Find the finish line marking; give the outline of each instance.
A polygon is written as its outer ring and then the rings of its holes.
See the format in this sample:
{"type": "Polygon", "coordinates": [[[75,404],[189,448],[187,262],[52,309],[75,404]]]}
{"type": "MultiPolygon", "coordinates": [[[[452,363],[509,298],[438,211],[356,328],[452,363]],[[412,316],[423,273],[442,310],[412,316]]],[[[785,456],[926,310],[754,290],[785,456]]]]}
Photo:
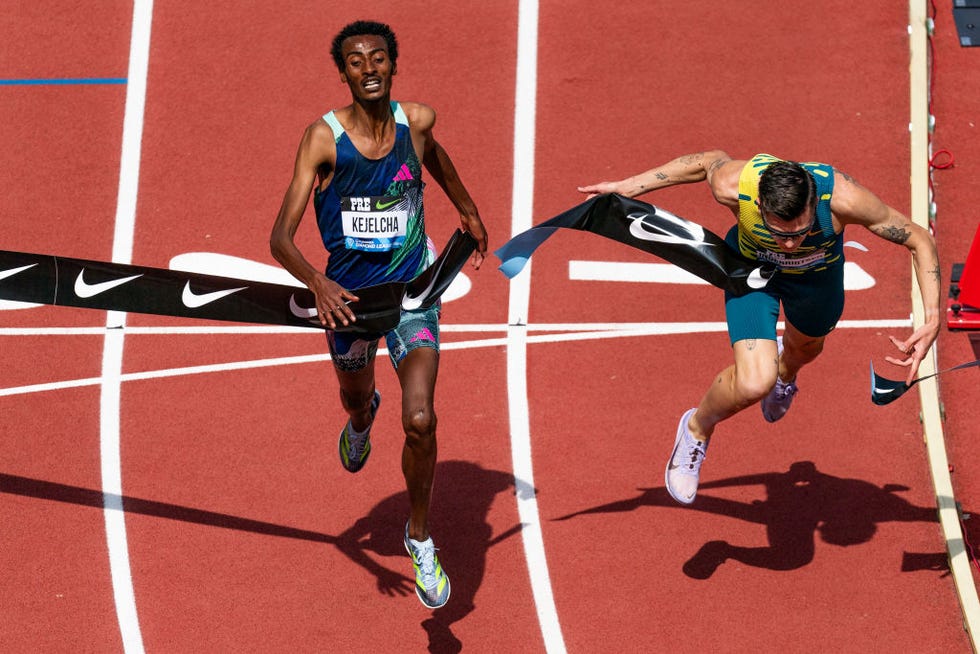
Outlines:
{"type": "MultiPolygon", "coordinates": [[[[121,386],[124,332],[120,329],[111,329],[125,324],[125,313],[111,311],[106,314],[106,327],[103,348],[100,407],[100,457],[105,528],[113,596],[124,652],[128,654],[142,654],[145,650],[140,629],[131,572],[123,502],[120,442],[121,386]]],[[[112,260],[118,263],[131,263],[132,256],[147,81],[150,37],[153,4],[152,0],[134,0],[128,67],[128,78],[133,81],[127,85],[123,123],[119,181],[114,229],[112,260]]]]}

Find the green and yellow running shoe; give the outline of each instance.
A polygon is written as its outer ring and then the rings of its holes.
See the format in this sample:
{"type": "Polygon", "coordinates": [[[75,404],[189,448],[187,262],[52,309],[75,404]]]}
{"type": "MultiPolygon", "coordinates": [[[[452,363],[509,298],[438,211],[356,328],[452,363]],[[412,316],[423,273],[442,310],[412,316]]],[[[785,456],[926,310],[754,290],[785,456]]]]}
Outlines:
{"type": "MultiPolygon", "coordinates": [[[[350,419],[340,434],[339,443],[339,454],[341,463],[346,470],[352,473],[356,473],[365,465],[371,451],[370,434],[371,426],[360,436],[353,435],[350,419]]],[[[372,425],[381,401],[381,395],[376,389],[371,404],[371,411],[372,425]]]]}
{"type": "Polygon", "coordinates": [[[411,557],[416,578],[415,586],[418,597],[424,606],[431,609],[442,607],[448,601],[451,591],[450,581],[443,570],[436,554],[436,550],[431,536],[424,542],[413,541],[408,534],[408,524],[406,524],[404,542],[406,549],[411,557]]]}

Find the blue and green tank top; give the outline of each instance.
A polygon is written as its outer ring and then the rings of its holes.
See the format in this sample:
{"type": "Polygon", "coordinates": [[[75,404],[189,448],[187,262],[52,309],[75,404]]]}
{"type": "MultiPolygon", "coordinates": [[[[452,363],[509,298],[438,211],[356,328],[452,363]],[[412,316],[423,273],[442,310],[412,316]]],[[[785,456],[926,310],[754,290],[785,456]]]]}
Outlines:
{"type": "Polygon", "coordinates": [[[331,128],[336,142],[336,165],[329,186],[314,193],[314,205],[318,225],[324,245],[329,254],[325,276],[348,288],[352,289],[393,281],[410,281],[423,270],[429,259],[424,222],[422,168],[413,146],[406,113],[397,102],[390,102],[396,125],[395,144],[388,154],[377,160],[367,158],[358,151],[332,111],[322,117],[331,128]]]}

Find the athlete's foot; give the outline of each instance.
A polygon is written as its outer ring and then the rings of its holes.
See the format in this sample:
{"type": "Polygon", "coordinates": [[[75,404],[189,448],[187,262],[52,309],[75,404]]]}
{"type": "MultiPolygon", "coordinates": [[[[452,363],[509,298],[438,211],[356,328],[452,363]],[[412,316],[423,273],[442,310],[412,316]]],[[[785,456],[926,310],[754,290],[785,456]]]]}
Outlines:
{"type": "MultiPolygon", "coordinates": [[[[362,434],[356,434],[353,430],[352,424],[349,419],[346,425],[340,434],[338,446],[340,460],[343,467],[350,472],[355,473],[362,469],[366,463],[371,452],[370,425],[362,434]]],[[[372,425],[381,401],[381,394],[376,389],[370,406],[372,425]]]]}
{"type": "Polygon", "coordinates": [[[689,504],[693,502],[697,492],[699,481],[699,471],[706,454],[708,442],[699,440],[693,437],[688,427],[688,423],[692,415],[696,412],[696,408],[692,408],[684,414],[679,422],[673,450],[665,471],[665,483],[669,494],[677,501],[684,504],[689,504]]]}
{"type": "Polygon", "coordinates": [[[761,401],[761,408],[764,418],[771,423],[780,420],[787,412],[791,406],[794,397],[798,392],[798,388],[795,381],[789,382],[785,382],[778,378],[773,388],[767,396],[761,401]]]}

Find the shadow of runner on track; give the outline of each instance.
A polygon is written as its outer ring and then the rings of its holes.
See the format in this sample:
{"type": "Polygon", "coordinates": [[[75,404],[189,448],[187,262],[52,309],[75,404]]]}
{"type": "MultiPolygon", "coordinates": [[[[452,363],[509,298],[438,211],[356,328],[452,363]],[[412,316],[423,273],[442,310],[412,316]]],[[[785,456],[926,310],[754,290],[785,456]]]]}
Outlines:
{"type": "MultiPolygon", "coordinates": [[[[485,469],[475,464],[463,461],[437,462],[433,501],[434,514],[438,517],[429,524],[443,564],[452,584],[451,598],[445,606],[432,612],[421,624],[428,636],[430,653],[445,654],[462,651],[463,644],[452,632],[451,625],[467,616],[475,607],[475,595],[484,577],[487,553],[490,547],[520,531],[520,524],[494,537],[486,518],[497,494],[514,487],[513,477],[508,473],[485,469]]],[[[389,595],[414,595],[414,579],[383,567],[366,555],[369,551],[382,556],[406,556],[405,566],[411,571],[403,543],[403,534],[408,505],[407,492],[401,492],[384,499],[336,539],[336,546],[354,561],[377,576],[379,592],[389,595]]]]}
{"type": "MultiPolygon", "coordinates": [[[[337,538],[328,534],[211,511],[124,495],[121,500],[124,512],[223,528],[281,537],[333,544],[337,538]]],[[[4,493],[81,505],[100,509],[104,509],[104,494],[98,490],[0,473],[0,493],[4,493]]],[[[120,496],[109,494],[109,498],[118,500],[120,496]]]]}
{"type": "MultiPolygon", "coordinates": [[[[449,627],[473,611],[475,595],[484,577],[488,548],[521,531],[519,524],[494,537],[486,517],[497,494],[515,486],[510,473],[485,469],[475,464],[462,461],[437,462],[433,504],[439,517],[434,536],[438,546],[446,552],[442,557],[452,584],[452,595],[447,606],[431,612],[420,624],[428,634],[430,652],[444,654],[461,651],[462,645],[449,627]]],[[[414,579],[406,574],[412,568],[403,544],[404,525],[409,504],[406,491],[384,498],[365,516],[338,536],[221,513],[123,495],[122,504],[125,512],[261,534],[330,544],[377,577],[379,591],[388,595],[414,595],[414,579]],[[406,560],[398,573],[376,562],[368,552],[383,556],[401,556],[406,560]]],[[[105,496],[98,490],[0,473],[0,492],[103,509],[105,496]]]]}
{"type": "Polygon", "coordinates": [[[762,473],[701,483],[696,501],[690,507],[677,504],[663,487],[642,490],[642,494],[636,497],[583,510],[555,519],[560,521],[583,515],[632,511],[644,506],[662,506],[726,516],[766,526],[768,547],[742,547],[719,540],[708,541],[682,566],[686,576],[706,580],[727,560],[735,560],[754,567],[783,571],[797,569],[811,563],[815,550],[815,532],[828,544],[847,546],[868,542],[874,535],[880,522],[938,522],[936,507],[916,507],[895,494],[908,487],[890,484],[880,487],[862,480],[837,477],[820,472],[811,461],[794,462],[786,473],[762,473]],[[761,484],[766,490],[766,499],[746,503],[701,494],[704,490],[761,484]]]}

